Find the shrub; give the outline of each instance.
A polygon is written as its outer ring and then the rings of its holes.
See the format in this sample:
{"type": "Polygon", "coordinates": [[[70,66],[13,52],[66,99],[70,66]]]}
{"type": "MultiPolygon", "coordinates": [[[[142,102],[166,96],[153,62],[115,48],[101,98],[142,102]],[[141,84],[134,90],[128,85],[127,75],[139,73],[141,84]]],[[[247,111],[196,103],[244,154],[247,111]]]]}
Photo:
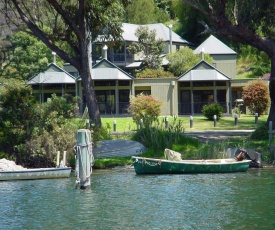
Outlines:
{"type": "Polygon", "coordinates": [[[253,133],[252,133],[250,138],[253,140],[268,140],[268,125],[265,123],[261,123],[253,133]]]}
{"type": "Polygon", "coordinates": [[[221,105],[216,103],[212,103],[214,104],[205,105],[203,106],[202,111],[203,115],[208,119],[210,120],[214,120],[214,115],[218,116],[217,117],[217,120],[219,120],[223,113],[223,109],[221,105]]]}
{"type": "Polygon", "coordinates": [[[243,89],[243,91],[242,95],[245,105],[247,105],[249,109],[253,114],[258,113],[258,117],[259,116],[264,113],[267,109],[270,103],[269,91],[268,84],[266,81],[260,80],[253,80],[248,83],[243,89]]]}
{"type": "Polygon", "coordinates": [[[1,131],[0,136],[0,151],[3,151],[11,155],[14,146],[29,138],[33,130],[34,116],[36,107],[36,103],[32,94],[32,90],[30,86],[27,86],[20,82],[14,80],[9,82],[5,86],[1,91],[0,100],[0,127],[1,131]]]}
{"type": "Polygon", "coordinates": [[[144,70],[136,75],[137,78],[175,78],[175,77],[171,72],[165,71],[161,69],[144,69],[144,70]]]}
{"type": "Polygon", "coordinates": [[[160,115],[162,102],[154,98],[153,96],[149,95],[145,95],[141,93],[135,97],[132,98],[130,104],[129,110],[132,114],[133,120],[137,123],[139,123],[142,118],[143,122],[143,123],[145,127],[151,126],[152,122],[157,120],[158,116],[160,115]]]}
{"type": "MultiPolygon", "coordinates": [[[[194,54],[193,50],[192,49],[188,47],[184,47],[175,52],[167,54],[166,58],[169,62],[169,68],[168,70],[172,73],[177,76],[179,76],[184,73],[190,69],[195,65],[201,61],[201,59],[200,54],[194,54]]],[[[206,62],[212,64],[213,60],[209,54],[204,54],[204,58],[206,62]]]]}

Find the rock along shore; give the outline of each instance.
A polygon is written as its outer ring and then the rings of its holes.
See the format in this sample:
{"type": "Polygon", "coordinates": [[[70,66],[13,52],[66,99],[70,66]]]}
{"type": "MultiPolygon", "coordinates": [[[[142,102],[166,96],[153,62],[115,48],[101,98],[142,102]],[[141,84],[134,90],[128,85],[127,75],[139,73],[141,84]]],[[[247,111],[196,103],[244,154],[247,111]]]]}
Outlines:
{"type": "Polygon", "coordinates": [[[20,165],[15,165],[17,164],[13,161],[8,160],[4,158],[2,159],[0,159],[0,171],[15,171],[26,170],[26,168],[25,168],[20,165]]]}

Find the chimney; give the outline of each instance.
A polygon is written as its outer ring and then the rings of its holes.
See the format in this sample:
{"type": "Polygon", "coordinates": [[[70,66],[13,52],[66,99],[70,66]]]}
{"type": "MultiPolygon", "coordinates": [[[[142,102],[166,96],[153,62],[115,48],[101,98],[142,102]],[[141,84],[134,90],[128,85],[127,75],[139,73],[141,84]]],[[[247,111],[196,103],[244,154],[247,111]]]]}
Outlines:
{"type": "Polygon", "coordinates": [[[170,24],[169,27],[169,32],[170,46],[170,53],[172,53],[172,24],[170,24]]]}
{"type": "Polygon", "coordinates": [[[53,58],[53,63],[56,64],[56,53],[54,52],[52,52],[53,58]]]}
{"type": "Polygon", "coordinates": [[[107,60],[107,51],[108,47],[105,45],[104,44],[103,51],[103,58],[107,60]]]}
{"type": "Polygon", "coordinates": [[[204,60],[204,47],[202,47],[201,50],[201,60],[204,60]]]}

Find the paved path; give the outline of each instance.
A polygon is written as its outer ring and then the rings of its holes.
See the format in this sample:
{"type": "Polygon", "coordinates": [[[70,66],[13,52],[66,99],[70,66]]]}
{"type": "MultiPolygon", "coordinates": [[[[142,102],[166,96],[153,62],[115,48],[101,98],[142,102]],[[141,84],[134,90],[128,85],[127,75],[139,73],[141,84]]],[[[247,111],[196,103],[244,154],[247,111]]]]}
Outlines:
{"type": "Polygon", "coordinates": [[[204,141],[211,140],[221,140],[228,139],[228,137],[239,137],[246,136],[255,131],[253,130],[210,130],[206,131],[194,131],[185,132],[185,135],[192,136],[199,139],[200,140],[204,141]]]}
{"type": "Polygon", "coordinates": [[[102,158],[122,157],[136,155],[142,154],[146,149],[141,143],[135,141],[129,140],[105,140],[103,141],[97,142],[95,146],[94,147],[93,151],[95,158],[95,159],[102,158]]]}
{"type": "MultiPolygon", "coordinates": [[[[93,150],[94,155],[96,159],[102,158],[123,157],[127,156],[138,155],[145,151],[147,149],[140,143],[135,141],[129,140],[106,140],[97,142],[93,150]]],[[[183,134],[197,138],[202,141],[213,140],[223,140],[229,137],[239,137],[246,136],[252,133],[255,130],[212,130],[208,131],[192,131],[186,132],[183,134]]],[[[115,134],[124,134],[122,133],[112,133],[115,134]]]]}

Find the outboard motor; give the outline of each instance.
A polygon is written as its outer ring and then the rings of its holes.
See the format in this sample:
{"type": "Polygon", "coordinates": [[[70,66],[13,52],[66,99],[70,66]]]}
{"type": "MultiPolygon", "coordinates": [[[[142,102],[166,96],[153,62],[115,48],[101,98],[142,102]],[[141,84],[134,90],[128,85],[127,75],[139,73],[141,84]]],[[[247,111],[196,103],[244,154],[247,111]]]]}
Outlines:
{"type": "Polygon", "coordinates": [[[232,157],[236,159],[236,161],[239,154],[240,156],[239,155],[240,160],[239,158],[240,161],[242,156],[242,159],[247,159],[251,160],[250,167],[255,168],[261,168],[262,166],[261,154],[255,151],[249,149],[239,148],[228,148],[226,151],[226,156],[228,157],[232,157]]]}

